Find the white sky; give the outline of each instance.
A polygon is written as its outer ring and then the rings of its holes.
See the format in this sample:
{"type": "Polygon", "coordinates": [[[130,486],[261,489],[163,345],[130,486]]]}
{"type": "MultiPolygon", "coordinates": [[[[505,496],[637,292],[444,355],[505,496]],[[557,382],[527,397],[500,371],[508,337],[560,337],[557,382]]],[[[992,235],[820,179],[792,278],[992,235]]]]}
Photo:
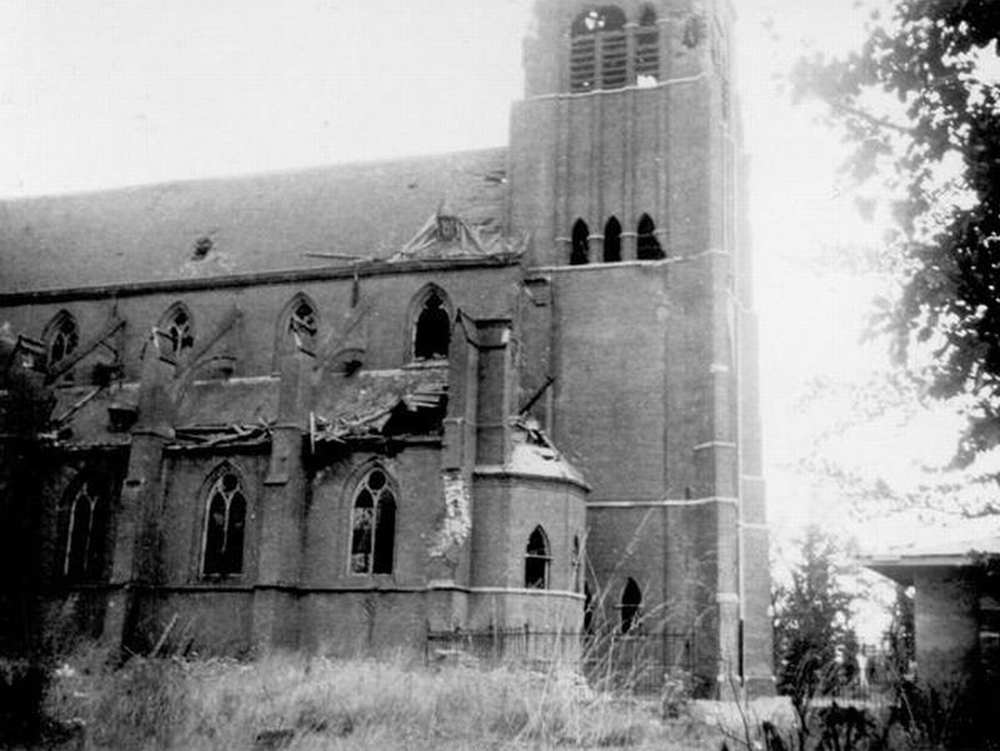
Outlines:
{"type": "MultiPolygon", "coordinates": [[[[0,0],[0,197],[105,188],[118,185],[269,170],[345,161],[507,144],[509,104],[522,92],[521,40],[531,18],[531,0],[423,0],[273,0],[0,0]]],[[[779,537],[790,535],[810,520],[830,522],[828,499],[811,500],[812,490],[784,468],[802,451],[802,436],[810,431],[793,404],[795,394],[809,377],[821,372],[845,379],[861,377],[883,358],[881,345],[862,348],[858,342],[868,299],[878,286],[837,271],[836,247],[878,243],[878,229],[858,222],[834,177],[843,152],[836,139],[813,122],[814,109],[793,107],[773,82],[812,44],[833,51],[859,41],[862,17],[851,2],[825,0],[734,0],[739,16],[737,70],[752,165],[751,201],[761,332],[762,395],[772,521],[779,537]]],[[[864,462],[911,465],[908,456],[940,452],[943,432],[932,425],[928,430],[863,438],[852,448],[864,462]]]]}

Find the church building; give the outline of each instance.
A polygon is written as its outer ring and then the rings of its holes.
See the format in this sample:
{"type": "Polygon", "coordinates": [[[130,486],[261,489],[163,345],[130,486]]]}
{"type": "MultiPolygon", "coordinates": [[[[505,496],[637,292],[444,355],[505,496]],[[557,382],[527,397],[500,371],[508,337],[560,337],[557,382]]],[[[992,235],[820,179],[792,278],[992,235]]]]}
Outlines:
{"type": "Polygon", "coordinates": [[[3,520],[32,542],[22,576],[72,628],[137,650],[183,628],[198,652],[243,655],[284,647],[338,655],[395,645],[421,647],[428,631],[524,628],[543,632],[688,633],[695,646],[694,673],[708,695],[738,682],[754,693],[772,690],[767,526],[761,465],[756,352],[742,139],[731,66],[733,12],[727,0],[623,0],[605,6],[579,0],[536,0],[533,27],[524,45],[525,96],[513,106],[508,148],[1,202],[0,213],[0,496],[3,520]]]}

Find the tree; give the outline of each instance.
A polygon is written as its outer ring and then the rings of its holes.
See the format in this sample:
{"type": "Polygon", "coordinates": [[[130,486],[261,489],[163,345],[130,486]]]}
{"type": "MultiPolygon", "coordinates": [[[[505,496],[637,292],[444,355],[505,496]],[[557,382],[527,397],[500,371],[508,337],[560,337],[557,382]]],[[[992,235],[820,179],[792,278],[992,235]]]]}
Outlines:
{"type": "Polygon", "coordinates": [[[845,566],[839,562],[836,542],[816,527],[809,527],[801,544],[801,562],[791,571],[791,584],[777,587],[773,593],[775,665],[779,691],[791,696],[796,709],[806,706],[812,697],[828,693],[849,682],[856,673],[857,638],[851,625],[851,605],[855,597],[844,589],[845,566]]]}
{"type": "Polygon", "coordinates": [[[993,0],[893,0],[890,14],[872,13],[863,47],[845,58],[830,60],[817,56],[801,61],[792,78],[797,95],[817,95],[828,103],[830,119],[842,129],[852,148],[851,173],[859,183],[878,179],[891,197],[896,233],[892,243],[899,256],[900,294],[883,309],[877,328],[892,335],[895,355],[900,362],[913,364],[914,349],[930,356],[930,364],[921,370],[929,396],[940,399],[962,397],[968,425],[956,449],[956,464],[968,464],[979,453],[1000,444],[1000,86],[989,78],[987,61],[996,55],[1000,28],[1000,4],[993,0]]]}

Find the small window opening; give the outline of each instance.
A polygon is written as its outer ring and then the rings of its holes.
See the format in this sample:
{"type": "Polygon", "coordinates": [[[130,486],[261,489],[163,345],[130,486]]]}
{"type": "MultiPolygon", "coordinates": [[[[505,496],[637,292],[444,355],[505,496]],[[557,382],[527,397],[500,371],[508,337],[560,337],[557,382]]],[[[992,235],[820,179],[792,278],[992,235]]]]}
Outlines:
{"type": "Polygon", "coordinates": [[[368,473],[357,489],[353,508],[350,571],[354,574],[391,574],[393,569],[396,506],[395,498],[385,473],[378,468],[368,473]]]}
{"type": "Polygon", "coordinates": [[[67,579],[74,580],[96,579],[100,577],[103,566],[104,543],[106,532],[106,518],[107,504],[102,502],[102,498],[85,483],[77,490],[69,506],[68,521],[64,551],[63,574],[67,579]]]}
{"type": "Polygon", "coordinates": [[[207,576],[224,576],[241,574],[243,569],[243,556],[247,507],[246,498],[238,476],[230,470],[221,475],[211,488],[207,505],[203,567],[203,574],[207,576]]]}
{"type": "Polygon", "coordinates": [[[49,340],[48,355],[49,367],[57,366],[75,351],[79,343],[79,331],[75,320],[71,314],[62,311],[49,326],[49,332],[46,338],[49,340]]]}
{"type": "Polygon", "coordinates": [[[655,234],[655,224],[648,214],[644,214],[641,218],[638,225],[637,256],[639,260],[658,260],[664,258],[665,256],[659,241],[655,234]]]}
{"type": "Polygon", "coordinates": [[[417,321],[414,342],[414,355],[416,359],[440,359],[447,358],[450,344],[450,317],[444,302],[435,290],[429,296],[425,302],[417,321]]]}
{"type": "Polygon", "coordinates": [[[634,579],[629,578],[624,589],[621,601],[621,633],[626,634],[636,628],[638,624],[639,614],[642,598],[640,589],[634,579]]]}
{"type": "Polygon", "coordinates": [[[621,262],[621,235],[622,229],[620,224],[615,217],[611,217],[608,222],[605,228],[604,247],[604,263],[621,262]]]}
{"type": "Polygon", "coordinates": [[[300,348],[304,348],[310,351],[314,351],[315,337],[318,329],[316,312],[311,304],[306,299],[299,299],[293,306],[289,318],[288,329],[300,348]]]}
{"type": "Polygon", "coordinates": [[[171,343],[172,352],[175,358],[193,347],[194,342],[193,325],[190,315],[183,305],[177,305],[169,312],[164,323],[161,328],[167,335],[171,343]]]}
{"type": "Polygon", "coordinates": [[[549,566],[551,561],[547,537],[542,527],[538,525],[530,535],[526,550],[525,563],[525,588],[534,589],[548,589],[548,576],[549,566]]]}
{"type": "Polygon", "coordinates": [[[571,252],[570,265],[586,265],[589,261],[589,229],[586,223],[582,219],[578,219],[573,228],[571,242],[572,247],[571,252]]]}

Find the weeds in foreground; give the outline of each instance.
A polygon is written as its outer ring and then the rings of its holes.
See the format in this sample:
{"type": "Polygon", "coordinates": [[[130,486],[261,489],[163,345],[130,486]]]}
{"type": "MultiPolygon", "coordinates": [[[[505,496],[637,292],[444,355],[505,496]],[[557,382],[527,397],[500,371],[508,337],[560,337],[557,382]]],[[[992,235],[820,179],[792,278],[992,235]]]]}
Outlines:
{"type": "Polygon", "coordinates": [[[606,694],[580,693],[578,677],[556,668],[546,673],[508,667],[486,670],[454,665],[434,671],[402,660],[335,660],[289,655],[264,658],[250,665],[230,660],[187,662],[175,659],[134,658],[120,668],[87,675],[67,666],[62,670],[50,699],[49,712],[79,725],[84,749],[228,749],[549,747],[559,745],[584,748],[633,746],[645,742],[676,748],[701,748],[664,735],[691,731],[660,724],[655,705],[606,694]]]}

